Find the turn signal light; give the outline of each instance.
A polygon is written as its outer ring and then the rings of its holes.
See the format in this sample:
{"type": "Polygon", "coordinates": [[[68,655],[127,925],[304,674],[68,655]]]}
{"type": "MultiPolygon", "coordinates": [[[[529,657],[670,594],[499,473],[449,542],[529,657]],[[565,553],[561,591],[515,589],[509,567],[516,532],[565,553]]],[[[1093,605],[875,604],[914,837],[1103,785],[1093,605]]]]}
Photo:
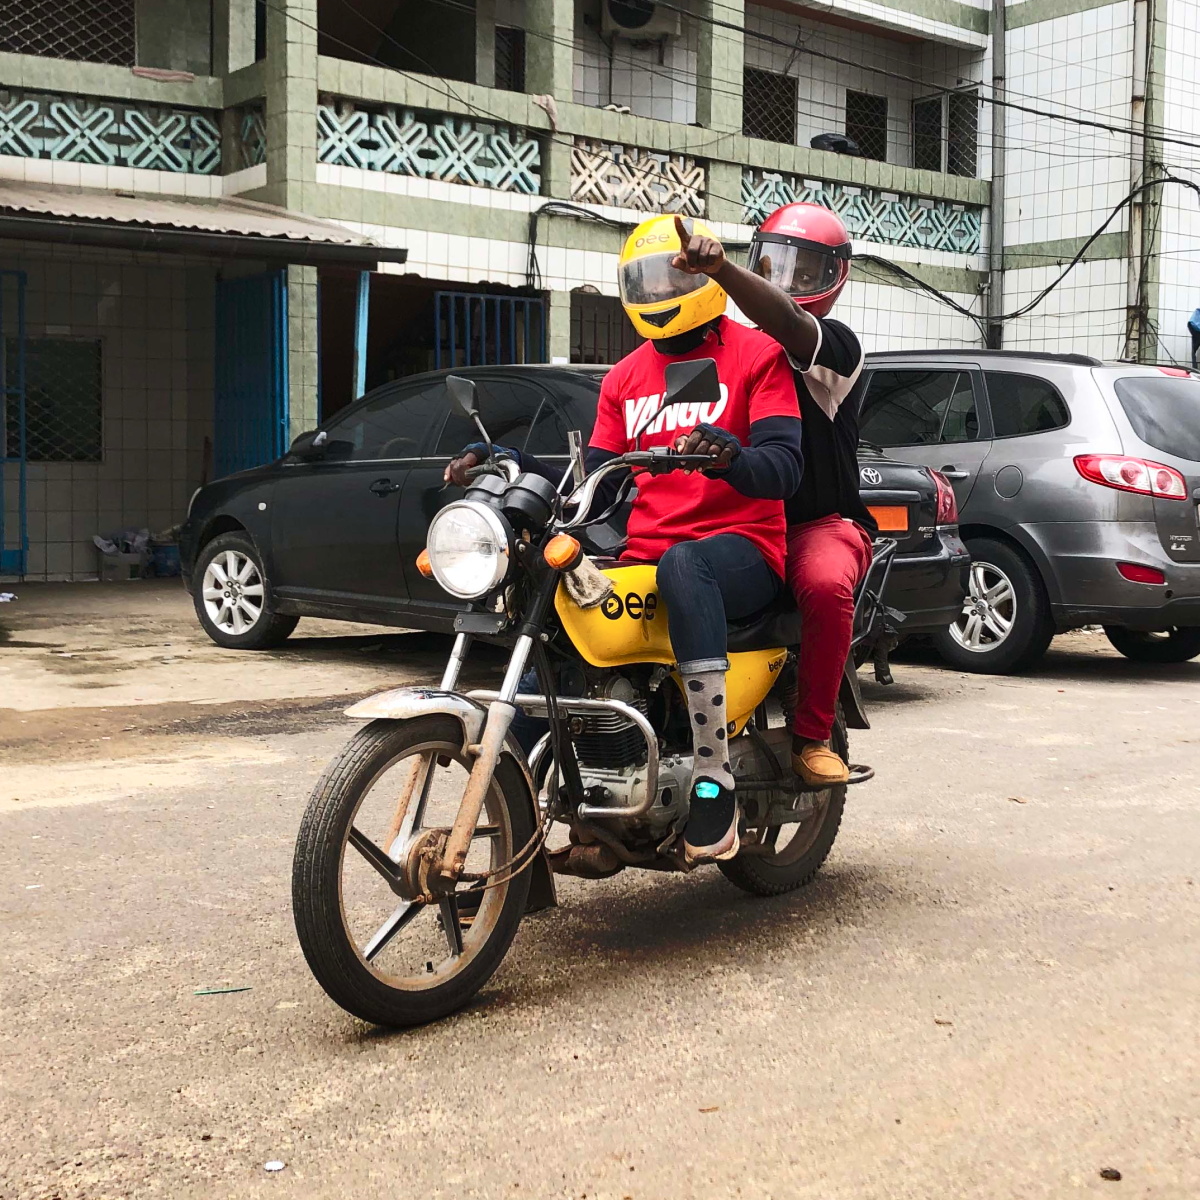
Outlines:
{"type": "Polygon", "coordinates": [[[1138,583],[1160,585],[1166,582],[1165,574],[1160,570],[1143,565],[1123,562],[1117,562],[1117,571],[1127,580],[1138,583]]]}
{"type": "Polygon", "coordinates": [[[550,539],[543,552],[543,556],[547,564],[555,570],[568,570],[576,566],[582,555],[581,545],[574,537],[564,534],[559,534],[550,539]]]}
{"type": "Polygon", "coordinates": [[[427,549],[423,549],[418,556],[416,560],[416,565],[421,575],[427,578],[431,578],[433,574],[429,553],[427,549]]]}
{"type": "Polygon", "coordinates": [[[1173,468],[1152,461],[1118,455],[1100,454],[1075,456],[1074,463],[1080,475],[1089,481],[1120,490],[1162,498],[1182,501],[1187,499],[1187,487],[1183,476],[1173,468]]]}

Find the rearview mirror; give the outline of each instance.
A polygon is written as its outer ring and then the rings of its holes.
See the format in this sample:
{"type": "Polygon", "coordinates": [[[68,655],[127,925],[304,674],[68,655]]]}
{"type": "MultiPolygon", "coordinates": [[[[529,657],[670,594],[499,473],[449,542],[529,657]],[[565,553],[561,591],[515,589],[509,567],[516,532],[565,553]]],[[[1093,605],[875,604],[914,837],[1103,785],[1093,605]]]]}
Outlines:
{"type": "Polygon", "coordinates": [[[680,402],[716,404],[720,399],[720,387],[715,360],[707,358],[668,364],[665,369],[665,379],[666,387],[663,398],[663,407],[680,402]]]}
{"type": "Polygon", "coordinates": [[[450,375],[445,379],[451,400],[463,415],[470,419],[476,420],[479,414],[477,399],[476,384],[471,380],[458,376],[450,375]]]}

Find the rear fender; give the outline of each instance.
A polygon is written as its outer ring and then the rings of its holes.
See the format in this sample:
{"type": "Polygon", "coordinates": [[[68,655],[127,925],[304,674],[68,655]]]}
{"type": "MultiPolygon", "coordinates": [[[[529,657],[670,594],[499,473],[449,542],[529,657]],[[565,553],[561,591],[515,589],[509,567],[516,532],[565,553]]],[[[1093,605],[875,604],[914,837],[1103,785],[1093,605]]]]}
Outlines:
{"type": "Polygon", "coordinates": [[[855,665],[852,657],[847,660],[839,690],[839,698],[843,711],[847,728],[854,729],[870,729],[870,724],[866,715],[855,665]]]}
{"type": "MultiPolygon", "coordinates": [[[[464,745],[478,745],[487,715],[487,708],[459,693],[442,689],[406,687],[394,689],[366,698],[345,710],[345,716],[358,720],[403,720],[435,714],[452,716],[461,723],[464,745]]],[[[543,849],[537,855],[530,869],[532,876],[526,913],[557,906],[554,881],[543,849]]],[[[523,796],[536,829],[542,818],[534,798],[536,793],[527,758],[511,733],[505,743],[504,754],[512,759],[520,769],[524,783],[523,796]]]]}

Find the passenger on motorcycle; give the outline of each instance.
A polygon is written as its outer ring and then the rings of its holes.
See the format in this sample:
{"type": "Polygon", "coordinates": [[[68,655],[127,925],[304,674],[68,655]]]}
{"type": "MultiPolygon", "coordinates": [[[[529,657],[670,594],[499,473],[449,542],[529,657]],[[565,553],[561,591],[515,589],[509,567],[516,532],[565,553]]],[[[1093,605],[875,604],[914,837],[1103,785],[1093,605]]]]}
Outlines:
{"type": "MultiPolygon", "coordinates": [[[[658,562],[657,588],[668,609],[669,630],[691,718],[694,750],[689,817],[683,837],[690,862],[732,858],[738,853],[738,812],[726,746],[727,620],[748,617],[772,603],[784,588],[785,540],[784,498],[796,494],[802,475],[800,412],[786,357],[776,340],[725,318],[726,293],[714,278],[675,267],[690,236],[716,242],[703,224],[661,215],[641,223],[629,237],[618,262],[621,302],[638,332],[648,339],[605,375],[585,465],[588,472],[629,450],[668,447],[685,437],[694,453],[710,455],[713,465],[698,472],[639,473],[623,559],[658,562]],[[713,358],[720,382],[720,399],[710,405],[674,404],[660,410],[668,363],[713,358]]],[[[446,480],[465,484],[467,470],[483,459],[487,447],[474,443],[446,468],[446,480]]],[[[522,467],[558,482],[560,474],[526,455],[505,449],[522,467]]],[[[598,503],[607,506],[620,482],[615,477],[598,503]]]]}
{"type": "MultiPolygon", "coordinates": [[[[869,569],[876,524],[860,498],[857,451],[864,353],[857,337],[846,324],[826,317],[850,275],[851,241],[839,216],[818,205],[796,203],[781,207],[768,217],[753,237],[747,270],[729,262],[718,239],[677,225],[682,247],[671,265],[677,270],[709,277],[721,286],[748,319],[783,346],[793,369],[802,422],[805,469],[798,489],[787,501],[787,577],[803,619],[804,632],[798,663],[799,694],[793,722],[793,767],[808,785],[827,786],[847,781],[849,768],[829,745],[838,692],[853,633],[854,591],[869,569]]],[[[681,451],[688,452],[697,437],[693,434],[681,451]]]]}

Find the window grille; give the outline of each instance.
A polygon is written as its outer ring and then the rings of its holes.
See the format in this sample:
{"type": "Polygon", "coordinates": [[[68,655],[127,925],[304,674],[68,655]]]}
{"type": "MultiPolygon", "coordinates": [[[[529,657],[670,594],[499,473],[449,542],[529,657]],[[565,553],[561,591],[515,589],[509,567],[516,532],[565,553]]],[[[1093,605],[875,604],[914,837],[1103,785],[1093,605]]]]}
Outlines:
{"type": "Polygon", "coordinates": [[[135,17],[134,0],[0,0],[0,51],[132,67],[136,62],[135,17]]]}
{"type": "Polygon", "coordinates": [[[746,136],[784,144],[794,144],[796,138],[797,82],[794,76],[747,67],[744,71],[743,100],[743,131],[746,136]]]}
{"type": "MultiPolygon", "coordinates": [[[[29,462],[99,463],[102,459],[101,344],[99,339],[25,338],[26,389],[26,457],[29,462]]],[[[19,442],[18,413],[12,405],[7,412],[7,441],[10,446],[19,442]]],[[[6,339],[6,361],[15,362],[18,350],[15,338],[6,339]]]]}
{"type": "Polygon", "coordinates": [[[886,97],[846,90],[846,135],[857,144],[863,157],[883,161],[887,159],[887,130],[888,102],[886,97]]]}

